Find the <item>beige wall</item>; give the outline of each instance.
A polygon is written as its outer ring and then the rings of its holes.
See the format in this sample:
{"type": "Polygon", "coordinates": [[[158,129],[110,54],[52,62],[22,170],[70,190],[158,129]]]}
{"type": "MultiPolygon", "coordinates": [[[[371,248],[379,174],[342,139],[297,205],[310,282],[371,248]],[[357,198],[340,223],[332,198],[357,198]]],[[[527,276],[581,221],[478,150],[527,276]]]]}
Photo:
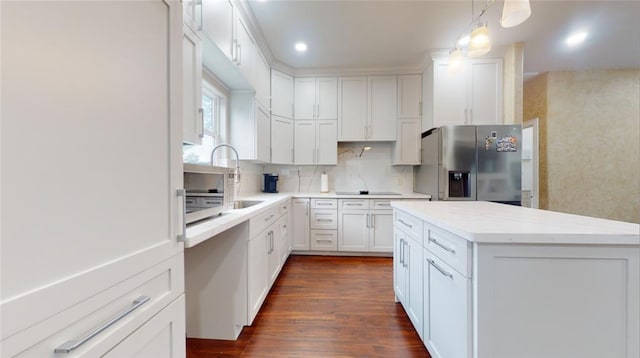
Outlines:
{"type": "Polygon", "coordinates": [[[541,147],[546,149],[544,166],[541,161],[541,185],[545,181],[548,200],[547,208],[551,210],[625,221],[640,222],[640,70],[607,70],[568,72],[551,72],[525,83],[525,117],[538,116],[541,120],[540,133],[541,147]]]}
{"type": "Polygon", "coordinates": [[[522,124],[523,120],[523,64],[524,58],[523,53],[523,43],[514,43],[506,48],[504,56],[503,85],[504,102],[503,105],[503,123],[508,124],[522,124]]]}
{"type": "Polygon", "coordinates": [[[539,148],[539,209],[548,209],[548,194],[547,169],[546,165],[547,155],[547,136],[545,135],[547,126],[547,74],[543,74],[531,79],[527,80],[524,85],[523,116],[524,121],[539,118],[539,139],[538,137],[539,148]]]}

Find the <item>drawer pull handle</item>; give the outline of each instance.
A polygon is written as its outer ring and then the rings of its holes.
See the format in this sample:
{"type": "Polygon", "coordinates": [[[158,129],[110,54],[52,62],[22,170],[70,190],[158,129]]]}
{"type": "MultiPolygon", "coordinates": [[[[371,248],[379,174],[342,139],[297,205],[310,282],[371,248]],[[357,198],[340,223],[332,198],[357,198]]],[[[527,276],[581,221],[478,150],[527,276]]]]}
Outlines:
{"type": "Polygon", "coordinates": [[[316,239],[316,242],[321,243],[319,242],[323,242],[332,243],[333,241],[329,239],[316,239]]]}
{"type": "Polygon", "coordinates": [[[328,205],[332,205],[332,203],[324,203],[320,202],[316,204],[319,205],[326,205],[324,206],[328,205]]]}
{"type": "Polygon", "coordinates": [[[314,235],[318,236],[334,236],[334,234],[322,233],[318,233],[314,235]]]}
{"type": "Polygon", "coordinates": [[[63,353],[67,354],[70,353],[84,344],[132,312],[150,300],[150,297],[146,296],[140,296],[133,301],[133,305],[126,310],[94,330],[83,337],[77,340],[71,340],[66,342],[62,345],[57,348],[55,348],[54,353],[63,353]]]}
{"type": "Polygon", "coordinates": [[[452,279],[453,279],[453,275],[450,273],[446,271],[436,264],[433,260],[429,259],[426,260],[433,266],[442,274],[452,279]]]}
{"type": "Polygon", "coordinates": [[[264,219],[265,222],[268,221],[273,218],[275,214],[271,214],[270,216],[264,219]]]}
{"type": "Polygon", "coordinates": [[[412,225],[410,224],[408,224],[401,219],[398,219],[399,222],[408,227],[411,229],[412,229],[412,225]]]}
{"type": "Polygon", "coordinates": [[[390,203],[377,203],[378,206],[386,206],[386,207],[390,206],[390,203]]]}
{"type": "Polygon", "coordinates": [[[454,254],[456,253],[455,249],[448,247],[444,245],[435,239],[431,237],[429,237],[429,241],[434,243],[434,244],[451,253],[454,254]]]}
{"type": "Polygon", "coordinates": [[[317,221],[322,222],[330,222],[334,220],[330,219],[317,219],[317,221]]]}
{"type": "Polygon", "coordinates": [[[360,203],[347,203],[344,205],[351,206],[361,206],[364,204],[360,203]]]}

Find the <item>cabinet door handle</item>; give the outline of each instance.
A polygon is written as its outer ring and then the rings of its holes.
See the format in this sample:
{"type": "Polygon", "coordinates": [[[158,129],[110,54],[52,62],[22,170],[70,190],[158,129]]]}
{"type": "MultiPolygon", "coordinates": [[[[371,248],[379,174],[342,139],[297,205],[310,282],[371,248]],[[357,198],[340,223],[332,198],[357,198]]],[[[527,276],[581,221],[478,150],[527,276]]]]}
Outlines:
{"type": "Polygon", "coordinates": [[[186,239],[186,213],[187,205],[186,190],[184,189],[178,189],[177,192],[177,196],[182,197],[182,231],[177,237],[178,241],[185,241],[186,239]]]}
{"type": "Polygon", "coordinates": [[[198,113],[200,117],[200,129],[199,138],[203,138],[204,136],[204,111],[202,107],[198,108],[198,113]]]}
{"type": "Polygon", "coordinates": [[[71,340],[66,342],[59,347],[55,348],[54,353],[62,353],[66,354],[70,353],[84,344],[120,320],[125,317],[138,308],[150,300],[150,297],[146,296],[140,296],[133,301],[133,305],[118,315],[92,331],[83,337],[76,340],[71,340]]]}
{"type": "Polygon", "coordinates": [[[369,228],[370,228],[369,222],[370,218],[368,212],[366,215],[366,227],[369,228]]]}
{"type": "Polygon", "coordinates": [[[376,215],[372,214],[370,216],[371,226],[370,224],[371,228],[375,228],[375,216],[376,215]]]}
{"type": "Polygon", "coordinates": [[[469,124],[473,124],[473,115],[472,108],[470,108],[469,111],[469,124]]]}
{"type": "Polygon", "coordinates": [[[408,224],[401,219],[398,219],[399,222],[408,227],[411,229],[412,229],[412,225],[410,224],[408,224]]]}
{"type": "Polygon", "coordinates": [[[430,237],[429,236],[429,241],[434,243],[434,244],[451,253],[454,254],[456,253],[455,249],[449,247],[443,244],[434,238],[430,237]]]}
{"type": "MultiPolygon", "coordinates": [[[[404,256],[406,253],[406,248],[408,245],[408,241],[405,240],[404,242],[405,248],[403,249],[403,258],[404,266],[406,269],[409,265],[409,262],[408,264],[405,256],[404,258],[404,256]]],[[[410,254],[409,256],[409,261],[410,259],[410,254]]]]}
{"type": "Polygon", "coordinates": [[[197,6],[200,6],[200,22],[198,28],[199,31],[202,31],[203,29],[203,4],[202,0],[198,0],[196,3],[197,6]]]}
{"type": "Polygon", "coordinates": [[[238,66],[241,66],[242,64],[242,48],[240,43],[238,43],[238,66]]]}
{"type": "Polygon", "coordinates": [[[400,239],[399,257],[399,261],[402,266],[404,267],[404,239],[400,239]]]}
{"type": "Polygon", "coordinates": [[[453,279],[453,275],[445,270],[439,266],[431,259],[427,258],[426,260],[443,275],[453,279]]]}
{"type": "Polygon", "coordinates": [[[309,202],[307,201],[305,201],[305,212],[306,216],[309,216],[309,202]]]}

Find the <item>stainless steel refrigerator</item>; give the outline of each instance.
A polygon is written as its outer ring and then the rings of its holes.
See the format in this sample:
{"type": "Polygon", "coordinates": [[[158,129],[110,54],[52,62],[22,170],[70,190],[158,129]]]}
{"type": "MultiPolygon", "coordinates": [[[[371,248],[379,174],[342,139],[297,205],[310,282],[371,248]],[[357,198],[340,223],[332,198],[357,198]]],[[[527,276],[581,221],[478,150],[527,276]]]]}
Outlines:
{"type": "Polygon", "coordinates": [[[445,126],[430,130],[422,134],[422,164],[414,167],[414,191],[431,195],[433,200],[479,200],[499,202],[517,205],[521,204],[521,161],[522,129],[520,125],[480,125],[476,126],[465,125],[461,126],[445,126]]]}

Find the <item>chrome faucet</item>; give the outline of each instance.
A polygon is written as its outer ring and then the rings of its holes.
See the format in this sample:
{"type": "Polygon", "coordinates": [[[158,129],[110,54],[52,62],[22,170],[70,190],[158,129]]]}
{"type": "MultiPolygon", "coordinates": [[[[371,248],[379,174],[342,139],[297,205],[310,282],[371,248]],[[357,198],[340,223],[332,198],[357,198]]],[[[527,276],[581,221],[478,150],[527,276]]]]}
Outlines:
{"type": "Polygon", "coordinates": [[[235,183],[239,183],[240,181],[240,176],[239,159],[239,155],[237,151],[233,146],[226,144],[221,144],[215,147],[214,147],[211,153],[211,158],[210,160],[211,166],[214,166],[214,154],[217,149],[221,147],[227,147],[231,149],[235,154],[236,158],[236,166],[234,170],[235,183]]]}

